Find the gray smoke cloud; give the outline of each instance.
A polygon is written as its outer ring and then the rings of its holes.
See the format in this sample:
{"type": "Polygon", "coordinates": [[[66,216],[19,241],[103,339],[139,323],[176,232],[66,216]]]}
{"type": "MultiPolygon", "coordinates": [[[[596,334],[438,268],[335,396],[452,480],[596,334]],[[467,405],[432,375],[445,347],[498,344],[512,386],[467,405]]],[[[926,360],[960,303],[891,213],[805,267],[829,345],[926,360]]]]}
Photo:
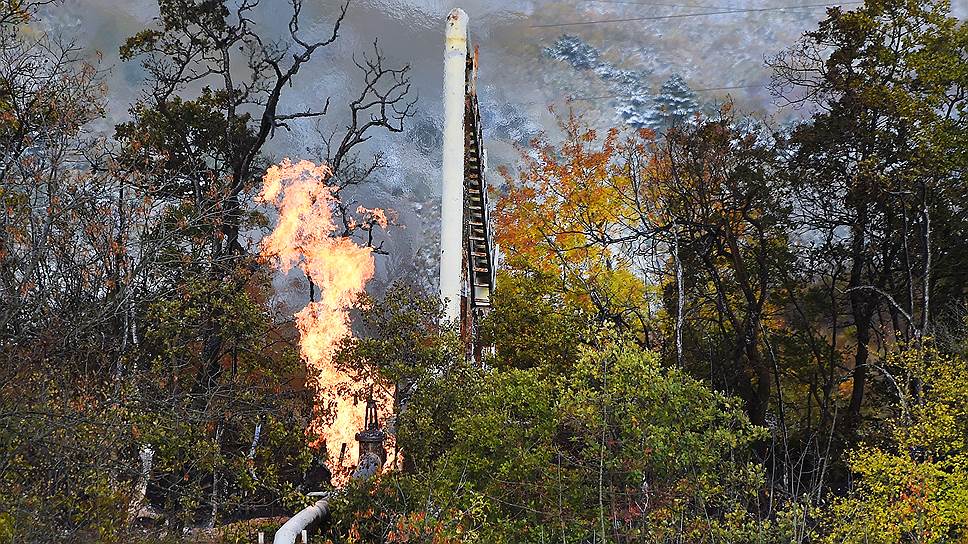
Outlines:
{"type": "MultiPolygon", "coordinates": [[[[338,41],[302,70],[283,107],[292,111],[319,105],[332,96],[331,114],[320,122],[323,128],[342,122],[340,106],[358,89],[359,75],[351,62],[352,55],[364,52],[376,37],[392,62],[411,64],[414,91],[419,97],[417,113],[406,133],[373,138],[370,151],[383,150],[391,166],[352,197],[369,207],[377,206],[396,209],[401,225],[386,234],[387,256],[378,257],[377,289],[398,277],[422,278],[427,285],[435,284],[439,189],[443,28],[446,15],[454,7],[462,7],[469,15],[472,40],[480,49],[480,99],[493,186],[500,182],[492,171],[497,164],[514,164],[519,146],[554,124],[548,105],[564,106],[566,96],[579,98],[570,105],[600,126],[617,125],[629,119],[628,104],[644,103],[676,74],[707,103],[723,100],[727,91],[705,91],[701,89],[744,86],[727,92],[740,109],[753,114],[774,115],[764,60],[788,46],[825,15],[823,9],[806,7],[767,11],[722,13],[727,11],[776,6],[810,6],[819,0],[719,0],[713,5],[675,0],[567,0],[354,0],[338,41]],[[636,98],[596,98],[616,94],[616,79],[636,98]],[[596,24],[570,24],[621,19],[639,19],[596,24]],[[669,17],[692,13],[713,13],[717,15],[669,17]]],[[[145,75],[136,63],[120,63],[117,49],[125,38],[151,24],[158,11],[155,0],[67,0],[43,13],[42,27],[76,41],[89,53],[102,52],[102,66],[109,69],[110,109],[104,130],[127,118],[127,109],[139,93],[145,75]]],[[[279,131],[268,147],[274,158],[310,156],[309,149],[319,144],[320,133],[310,122],[288,132],[279,131]]],[[[305,31],[327,33],[339,9],[337,0],[305,0],[305,31]]],[[[257,18],[269,35],[283,36],[289,19],[286,0],[264,0],[257,18]]],[[[968,16],[968,0],[953,1],[955,16],[968,16]]]]}

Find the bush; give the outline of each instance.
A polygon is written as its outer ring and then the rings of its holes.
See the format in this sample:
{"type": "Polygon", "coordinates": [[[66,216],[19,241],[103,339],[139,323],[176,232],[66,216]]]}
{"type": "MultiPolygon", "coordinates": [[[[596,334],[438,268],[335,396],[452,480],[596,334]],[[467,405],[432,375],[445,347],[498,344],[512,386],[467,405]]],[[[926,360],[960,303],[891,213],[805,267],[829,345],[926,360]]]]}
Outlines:
{"type": "Polygon", "coordinates": [[[356,484],[333,510],[338,514],[333,534],[355,535],[357,541],[477,541],[492,542],[591,541],[636,541],[659,542],[674,538],[736,543],[741,535],[760,535],[762,528],[753,513],[763,476],[761,469],[746,457],[750,444],[762,437],[765,430],[752,426],[737,403],[678,371],[659,367],[656,355],[618,342],[604,348],[584,350],[570,373],[555,376],[537,369],[498,369],[478,373],[473,380],[451,381],[452,375],[440,375],[440,381],[419,389],[410,413],[400,421],[400,440],[406,457],[408,441],[421,441],[435,424],[447,427],[436,434],[449,436],[437,458],[419,460],[415,473],[386,475],[374,485],[356,484]],[[459,400],[431,418],[421,410],[422,395],[440,398],[442,391],[459,400]]]}

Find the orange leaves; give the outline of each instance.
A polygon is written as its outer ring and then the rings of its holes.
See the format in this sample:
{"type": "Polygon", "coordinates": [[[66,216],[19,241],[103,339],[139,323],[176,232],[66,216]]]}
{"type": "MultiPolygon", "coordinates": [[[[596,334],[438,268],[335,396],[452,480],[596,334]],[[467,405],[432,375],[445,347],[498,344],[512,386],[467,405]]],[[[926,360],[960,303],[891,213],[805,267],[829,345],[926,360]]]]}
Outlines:
{"type": "Polygon", "coordinates": [[[631,267],[629,256],[622,246],[638,218],[634,208],[637,175],[631,175],[625,167],[625,155],[644,149],[645,143],[634,136],[623,138],[618,129],[611,129],[600,138],[598,132],[586,126],[579,117],[572,115],[558,122],[566,138],[556,148],[544,142],[535,142],[532,150],[522,154],[523,163],[516,178],[502,168],[509,190],[498,202],[496,217],[497,241],[507,255],[510,266],[533,270],[561,278],[579,288],[566,290],[571,298],[583,306],[587,304],[589,288],[602,287],[611,281],[614,274],[631,267]]]}
{"type": "Polygon", "coordinates": [[[497,238],[511,268],[542,273],[559,282],[562,299],[623,322],[623,315],[637,315],[650,295],[644,284],[647,271],[655,278],[676,276],[672,246],[681,240],[686,253],[700,249],[705,253],[689,264],[701,264],[720,289],[738,283],[751,308],[765,308],[755,274],[783,256],[772,246],[782,247],[785,232],[777,226],[783,217],[780,199],[767,188],[770,153],[751,140],[741,140],[728,120],[710,120],[668,131],[659,139],[654,131],[642,130],[629,134],[613,129],[603,133],[591,129],[578,117],[572,115],[558,122],[564,139],[555,147],[540,140],[522,155],[522,164],[515,175],[504,172],[509,190],[497,205],[497,238]]]}
{"type": "MultiPolygon", "coordinates": [[[[442,521],[427,518],[426,511],[417,511],[401,517],[396,522],[386,536],[386,542],[402,543],[417,542],[429,542],[435,544],[446,544],[459,542],[462,540],[448,534],[447,528],[442,521]]],[[[454,530],[459,535],[463,530],[459,525],[454,530]]]]}

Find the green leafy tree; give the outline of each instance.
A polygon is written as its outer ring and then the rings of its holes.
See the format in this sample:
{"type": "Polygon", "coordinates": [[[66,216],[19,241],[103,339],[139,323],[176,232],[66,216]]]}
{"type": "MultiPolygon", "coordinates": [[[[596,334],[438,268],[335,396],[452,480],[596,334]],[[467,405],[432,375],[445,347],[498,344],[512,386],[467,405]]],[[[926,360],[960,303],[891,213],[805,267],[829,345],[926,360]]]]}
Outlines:
{"type": "Polygon", "coordinates": [[[963,355],[943,354],[930,344],[920,348],[900,351],[892,355],[890,368],[897,369],[896,374],[883,370],[898,394],[897,415],[891,420],[891,434],[887,443],[864,445],[854,450],[848,459],[855,483],[847,495],[834,501],[828,513],[825,541],[879,543],[920,542],[929,543],[964,542],[968,535],[968,370],[963,355]],[[912,396],[910,386],[915,379],[920,385],[920,394],[912,396]]]}
{"type": "Polygon", "coordinates": [[[833,343],[837,343],[837,329],[850,328],[853,361],[846,419],[852,433],[859,428],[871,366],[886,354],[895,337],[908,341],[929,334],[933,316],[945,310],[945,296],[961,296],[965,283],[964,221],[962,217],[966,91],[964,64],[968,54],[965,25],[950,16],[947,1],[878,0],[851,11],[833,8],[815,31],[806,34],[800,43],[770,62],[775,71],[775,93],[796,105],[808,104],[818,112],[793,132],[791,173],[797,186],[799,218],[805,236],[813,239],[827,262],[814,281],[840,286],[829,306],[825,321],[834,325],[833,343]],[[849,324],[840,324],[838,318],[844,308],[851,318],[849,324]],[[882,322],[891,330],[881,336],[882,322]]]}
{"type": "Polygon", "coordinates": [[[585,349],[567,374],[549,374],[537,368],[452,369],[418,386],[408,413],[400,417],[398,436],[405,453],[410,441],[424,441],[426,436],[444,437],[435,453],[422,448],[413,473],[383,475],[381,480],[354,488],[338,502],[334,534],[350,535],[358,541],[495,542],[673,541],[679,535],[689,541],[735,542],[764,531],[753,511],[763,472],[743,454],[764,431],[749,424],[740,406],[679,372],[660,368],[654,355],[610,341],[599,350],[585,349]],[[440,403],[443,397],[457,402],[440,403]]]}
{"type": "MultiPolygon", "coordinates": [[[[317,108],[287,112],[285,98],[300,71],[337,39],[350,2],[340,2],[332,11],[332,27],[318,36],[304,27],[303,2],[295,0],[287,4],[285,35],[274,38],[256,21],[267,6],[257,0],[160,0],[156,23],[126,40],[120,49],[122,60],[139,61],[147,76],[143,95],[130,109],[131,120],[117,125],[115,135],[120,145],[118,157],[132,185],[158,203],[150,239],[160,249],[144,287],[155,295],[137,316],[140,326],[152,334],[133,356],[138,372],[128,371],[147,427],[168,429],[162,437],[145,431],[140,449],[155,461],[142,463],[142,480],[147,479],[147,504],[160,506],[178,525],[209,524],[248,510],[275,507],[286,500],[306,463],[306,398],[299,379],[304,373],[290,351],[270,346],[292,344],[293,327],[272,325],[266,289],[269,284],[243,233],[265,227],[266,217],[255,209],[251,197],[268,163],[265,145],[280,130],[290,130],[292,123],[324,117],[330,110],[329,99],[317,108]],[[262,453],[278,450],[278,458],[262,453]]],[[[374,43],[374,49],[356,60],[364,81],[359,96],[348,104],[346,127],[327,136],[323,152],[342,186],[362,183],[382,164],[377,157],[369,166],[359,162],[358,147],[380,129],[398,133],[414,108],[409,93],[409,67],[391,67],[374,43]]],[[[346,237],[372,223],[355,217],[346,203],[337,203],[346,237]]]]}
{"type": "MultiPolygon", "coordinates": [[[[226,284],[191,283],[179,289],[180,296],[157,302],[147,308],[144,324],[147,329],[140,350],[144,355],[136,363],[129,380],[139,388],[131,400],[133,431],[140,445],[149,445],[152,456],[150,470],[144,474],[147,504],[156,505],[170,526],[183,527],[216,517],[218,512],[259,514],[290,507],[298,501],[297,492],[314,457],[305,432],[313,413],[313,393],[302,387],[303,366],[297,355],[268,318],[263,306],[265,292],[230,293],[226,284]],[[204,323],[201,318],[211,300],[219,300],[223,322],[219,324],[229,340],[222,376],[201,409],[193,372],[202,365],[199,341],[204,323]]],[[[262,287],[269,290],[271,283],[264,277],[262,287]]]]}
{"type": "Polygon", "coordinates": [[[494,348],[494,356],[488,359],[488,363],[501,368],[539,368],[551,373],[567,373],[577,361],[581,346],[593,342],[596,326],[592,315],[581,306],[570,302],[561,294],[559,278],[537,271],[509,270],[498,272],[498,283],[502,286],[495,294],[491,311],[481,326],[481,343],[494,348]]]}
{"type": "Polygon", "coordinates": [[[424,469],[445,450],[452,437],[448,422],[467,402],[459,390],[447,384],[471,384],[476,374],[459,355],[462,350],[458,334],[452,326],[443,325],[443,308],[438,298],[422,292],[417,286],[396,282],[379,298],[371,297],[364,301],[359,321],[360,337],[348,338],[335,359],[339,367],[358,378],[359,389],[353,393],[361,399],[365,399],[367,383],[392,394],[394,401],[392,421],[383,422],[395,436],[393,455],[403,459],[403,469],[408,472],[424,469]]]}

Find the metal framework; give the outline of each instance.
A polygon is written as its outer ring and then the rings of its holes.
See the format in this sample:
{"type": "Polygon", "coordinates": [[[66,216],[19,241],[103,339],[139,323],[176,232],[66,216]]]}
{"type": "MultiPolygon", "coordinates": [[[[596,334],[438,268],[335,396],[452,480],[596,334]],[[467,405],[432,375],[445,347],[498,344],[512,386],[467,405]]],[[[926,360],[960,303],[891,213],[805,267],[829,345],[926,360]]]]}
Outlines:
{"type": "Polygon", "coordinates": [[[463,10],[455,9],[448,14],[444,49],[443,130],[441,211],[440,296],[444,311],[444,320],[448,322],[459,321],[466,357],[481,361],[481,349],[478,340],[477,324],[490,308],[495,285],[495,257],[487,199],[486,162],[477,92],[478,51],[468,47],[468,16],[463,10]]]}
{"type": "Polygon", "coordinates": [[[496,281],[495,258],[487,195],[486,168],[486,151],[483,147],[482,127],[476,89],[478,52],[475,47],[473,55],[468,51],[466,62],[466,73],[464,127],[464,226],[463,233],[464,281],[465,291],[462,327],[462,335],[468,343],[468,355],[479,361],[481,356],[481,347],[477,341],[477,322],[489,311],[496,281]]]}
{"type": "Polygon", "coordinates": [[[482,133],[476,88],[477,70],[477,51],[475,47],[474,55],[467,55],[467,88],[465,96],[465,112],[464,116],[465,138],[464,177],[465,182],[464,201],[466,227],[464,237],[468,267],[467,272],[471,311],[479,311],[490,308],[492,295],[495,287],[495,268],[492,236],[487,198],[486,167],[486,153],[482,145],[482,133]]]}

